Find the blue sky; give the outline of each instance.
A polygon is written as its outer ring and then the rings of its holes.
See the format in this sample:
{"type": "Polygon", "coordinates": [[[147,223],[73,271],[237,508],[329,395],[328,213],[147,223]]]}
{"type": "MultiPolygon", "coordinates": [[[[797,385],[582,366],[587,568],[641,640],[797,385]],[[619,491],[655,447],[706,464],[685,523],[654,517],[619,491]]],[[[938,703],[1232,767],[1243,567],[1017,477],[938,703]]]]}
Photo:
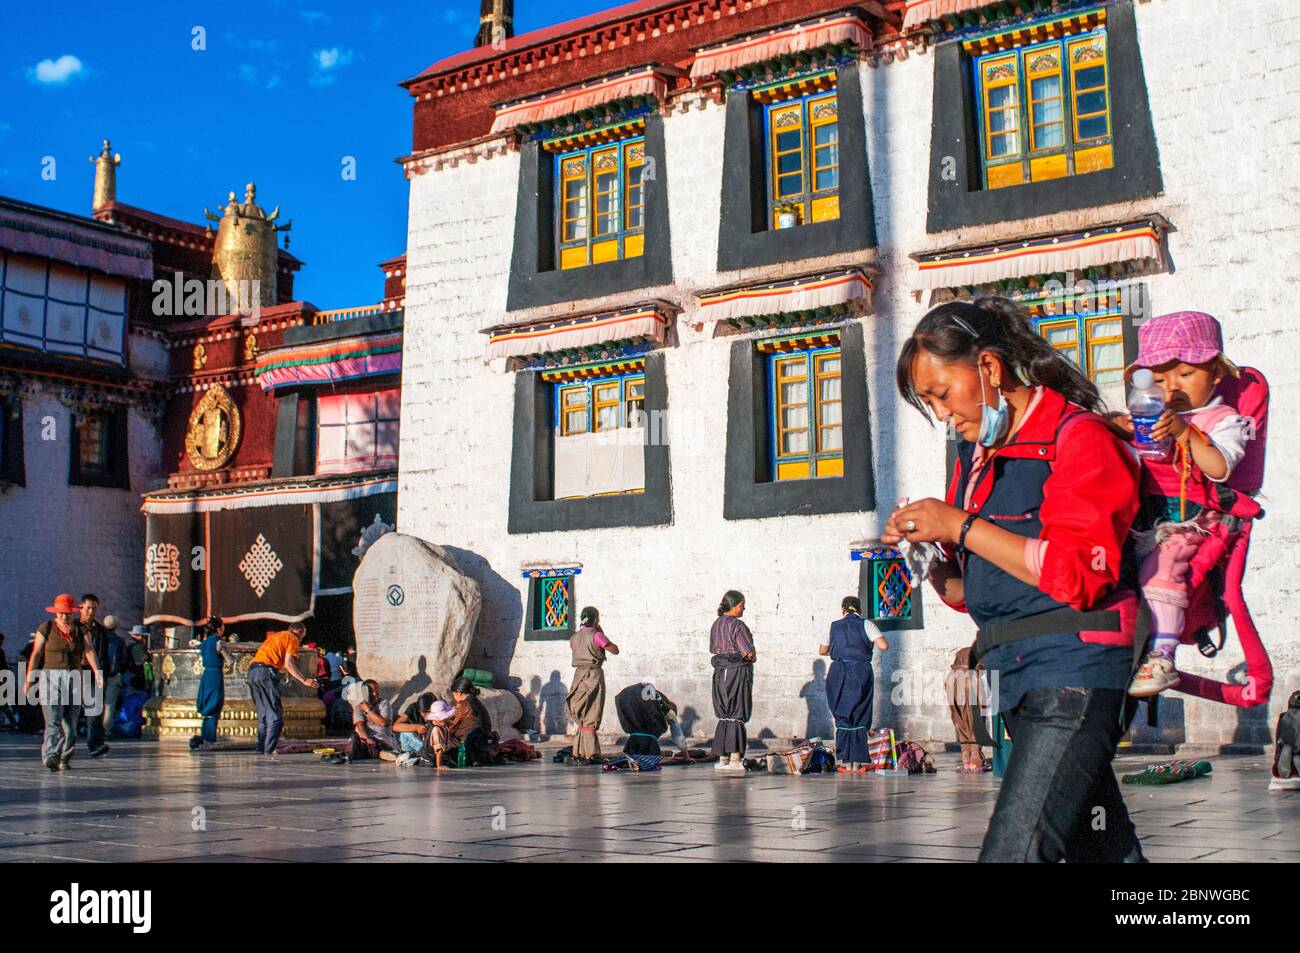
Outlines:
{"type": "MultiPolygon", "coordinates": [[[[251,178],[257,183],[259,203],[293,221],[290,250],[305,262],[295,294],[325,309],[375,303],[383,293],[378,264],[405,248],[408,185],[393,159],[410,151],[412,100],[398,84],[444,56],[472,46],[479,0],[392,5],[322,0],[243,2],[134,2],[110,5],[80,1],[71,3],[11,5],[0,33],[0,195],[89,215],[94,169],[87,159],[107,136],[124,160],[118,172],[118,200],[195,223],[251,178]],[[346,182],[340,174],[347,155],[356,159],[356,179],[346,182]],[[194,27],[203,27],[206,49],[193,50],[194,27]],[[42,177],[52,156],[54,178],[42,177]]],[[[616,0],[516,1],[516,31],[525,32],[615,5],[616,0]]]]}

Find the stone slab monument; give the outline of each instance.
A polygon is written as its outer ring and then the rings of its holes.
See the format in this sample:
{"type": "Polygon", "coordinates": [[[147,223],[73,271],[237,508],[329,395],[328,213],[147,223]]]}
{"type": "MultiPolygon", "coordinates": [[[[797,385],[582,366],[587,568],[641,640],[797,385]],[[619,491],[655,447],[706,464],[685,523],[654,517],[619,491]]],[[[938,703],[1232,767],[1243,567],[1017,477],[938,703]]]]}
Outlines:
{"type": "Polygon", "coordinates": [[[354,606],[353,617],[359,675],[379,681],[383,697],[392,701],[397,711],[427,690],[449,700],[449,683],[463,671],[480,611],[481,597],[478,583],[460,571],[452,557],[443,549],[411,535],[391,531],[375,540],[366,550],[353,579],[354,606]]]}

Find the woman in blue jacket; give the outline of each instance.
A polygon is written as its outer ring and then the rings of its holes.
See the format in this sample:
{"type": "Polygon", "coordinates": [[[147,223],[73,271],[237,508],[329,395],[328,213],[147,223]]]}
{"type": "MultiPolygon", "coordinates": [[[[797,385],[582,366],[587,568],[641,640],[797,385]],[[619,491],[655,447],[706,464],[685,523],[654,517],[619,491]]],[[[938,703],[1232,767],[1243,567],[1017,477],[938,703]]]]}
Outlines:
{"type": "Polygon", "coordinates": [[[860,601],[856,596],[844,597],[841,605],[842,617],[831,624],[826,642],[819,647],[819,655],[831,656],[832,662],[826,680],[827,700],[836,721],[836,755],[839,770],[849,772],[865,772],[870,761],[867,733],[870,727],[873,710],[874,682],[872,667],[873,646],[883,651],[888,649],[888,642],[874,624],[862,618],[860,601]]]}

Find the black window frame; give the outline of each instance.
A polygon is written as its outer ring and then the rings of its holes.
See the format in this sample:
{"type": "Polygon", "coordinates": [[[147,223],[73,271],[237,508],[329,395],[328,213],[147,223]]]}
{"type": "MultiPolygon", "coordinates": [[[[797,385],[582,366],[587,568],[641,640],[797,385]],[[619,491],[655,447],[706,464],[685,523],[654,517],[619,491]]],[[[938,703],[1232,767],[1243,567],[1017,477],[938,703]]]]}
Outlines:
{"type": "Polygon", "coordinates": [[[564,270],[560,268],[555,216],[556,210],[555,156],[533,138],[521,144],[515,223],[506,306],[507,312],[546,306],[673,284],[663,119],[657,111],[645,116],[645,163],[653,172],[642,177],[644,240],[642,255],[564,270]]]}
{"type": "Polygon", "coordinates": [[[0,484],[22,487],[26,485],[25,476],[24,419],[22,400],[18,395],[0,396],[0,484]]]}
{"type": "Polygon", "coordinates": [[[931,234],[1153,197],[1164,191],[1132,1],[1119,0],[1108,7],[1106,24],[1113,159],[1112,168],[995,189],[983,189],[980,155],[979,111],[970,59],[958,38],[940,41],[933,50],[934,82],[927,230],[931,234]]]}
{"type": "Polygon", "coordinates": [[[671,524],[673,520],[670,453],[667,423],[667,387],[663,353],[645,355],[645,488],[642,492],[559,500],[552,499],[555,387],[534,371],[516,371],[507,533],[514,534],[567,531],[671,524]]]}
{"type": "Polygon", "coordinates": [[[781,480],[772,479],[769,415],[767,356],[757,349],[758,338],[746,338],[732,343],[730,354],[723,515],[726,520],[757,519],[782,516],[874,511],[876,506],[869,403],[863,329],[857,320],[839,326],[841,354],[842,439],[844,450],[844,476],[781,480]]]}
{"type": "Polygon", "coordinates": [[[763,115],[765,105],[754,99],[749,89],[732,90],[726,95],[721,207],[717,263],[718,271],[730,271],[874,248],[877,243],[861,84],[856,60],[836,67],[837,122],[839,149],[839,218],[782,229],[772,228],[769,213],[767,143],[763,115]]]}
{"type": "Polygon", "coordinates": [[[129,455],[129,406],[122,404],[107,404],[99,408],[69,412],[70,436],[69,485],[130,490],[129,455]],[[91,414],[105,417],[107,468],[103,473],[81,469],[81,420],[91,414]]]}

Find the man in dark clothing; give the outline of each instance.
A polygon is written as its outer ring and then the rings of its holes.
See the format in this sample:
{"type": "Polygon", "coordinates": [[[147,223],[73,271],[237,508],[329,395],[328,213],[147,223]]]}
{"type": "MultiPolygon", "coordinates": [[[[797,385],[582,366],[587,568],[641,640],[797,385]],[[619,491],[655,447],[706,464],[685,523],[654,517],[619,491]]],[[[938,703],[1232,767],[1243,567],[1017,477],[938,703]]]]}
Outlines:
{"type": "Polygon", "coordinates": [[[110,749],[105,742],[105,727],[104,712],[108,678],[112,675],[109,640],[117,641],[96,618],[99,606],[99,599],[94,593],[88,593],[82,596],[80,604],[80,620],[86,631],[88,640],[103,672],[105,683],[99,687],[92,704],[87,705],[84,712],[87,724],[87,746],[90,758],[96,758],[109,753],[110,749]]]}

